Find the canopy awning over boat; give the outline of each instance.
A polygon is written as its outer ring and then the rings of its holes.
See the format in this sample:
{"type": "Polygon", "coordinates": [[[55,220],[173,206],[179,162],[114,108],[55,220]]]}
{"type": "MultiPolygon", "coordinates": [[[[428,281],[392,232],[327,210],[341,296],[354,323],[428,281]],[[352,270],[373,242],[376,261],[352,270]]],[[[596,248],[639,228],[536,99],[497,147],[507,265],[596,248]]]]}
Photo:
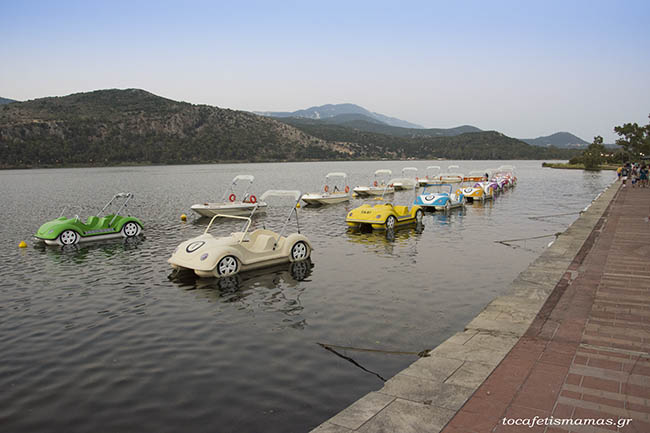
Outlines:
{"type": "Polygon", "coordinates": [[[243,174],[245,175],[238,175],[233,178],[232,183],[235,184],[240,180],[246,180],[252,183],[254,180],[255,179],[253,175],[247,175],[243,174]]]}
{"type": "Polygon", "coordinates": [[[299,201],[302,195],[301,191],[295,190],[269,190],[264,192],[260,198],[263,202],[267,198],[271,196],[278,197],[288,197],[292,198],[296,201],[299,201]]]}

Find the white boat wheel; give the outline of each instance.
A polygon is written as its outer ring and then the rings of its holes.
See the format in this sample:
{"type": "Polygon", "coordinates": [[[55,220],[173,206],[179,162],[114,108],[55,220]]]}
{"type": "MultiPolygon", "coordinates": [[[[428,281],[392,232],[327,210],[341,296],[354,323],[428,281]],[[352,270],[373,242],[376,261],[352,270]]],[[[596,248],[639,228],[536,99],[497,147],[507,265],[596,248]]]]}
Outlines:
{"type": "Polygon", "coordinates": [[[132,237],[138,234],[139,230],[138,224],[134,222],[127,222],[123,227],[122,231],[126,237],[132,237]]]}
{"type": "Polygon", "coordinates": [[[307,247],[305,243],[301,241],[300,241],[293,245],[293,246],[291,250],[291,255],[293,260],[302,260],[306,258],[307,256],[307,251],[308,253],[307,247]]]}
{"type": "Polygon", "coordinates": [[[65,230],[59,235],[59,239],[62,245],[72,245],[77,243],[78,237],[77,233],[73,230],[65,230]]]}
{"type": "Polygon", "coordinates": [[[237,259],[233,256],[224,256],[218,263],[217,266],[217,271],[220,276],[227,276],[232,275],[236,273],[238,269],[238,264],[237,259]]]}

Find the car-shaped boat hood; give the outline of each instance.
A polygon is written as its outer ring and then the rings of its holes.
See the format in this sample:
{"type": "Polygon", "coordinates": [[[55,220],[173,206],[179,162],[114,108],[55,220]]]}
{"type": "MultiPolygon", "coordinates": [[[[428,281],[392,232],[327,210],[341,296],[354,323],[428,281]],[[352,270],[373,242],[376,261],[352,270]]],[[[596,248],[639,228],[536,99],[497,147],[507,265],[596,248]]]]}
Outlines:
{"type": "Polygon", "coordinates": [[[241,232],[234,232],[230,236],[222,237],[215,237],[208,233],[190,239],[181,243],[174,251],[168,262],[175,265],[200,270],[210,271],[214,268],[218,259],[223,256],[223,252],[230,252],[231,248],[237,245],[244,234],[241,232]]]}
{"type": "Polygon", "coordinates": [[[347,220],[354,221],[367,221],[375,223],[378,222],[383,222],[388,215],[392,213],[393,208],[391,204],[378,204],[373,206],[369,204],[364,204],[350,211],[347,216],[347,220]]]}
{"type": "Polygon", "coordinates": [[[68,226],[65,224],[69,219],[65,217],[61,217],[42,224],[35,235],[37,238],[46,239],[54,239],[68,226]]]}
{"type": "Polygon", "coordinates": [[[449,199],[449,193],[428,193],[424,194],[418,195],[414,203],[419,205],[423,204],[428,205],[432,204],[437,205],[444,205],[449,199]]]}

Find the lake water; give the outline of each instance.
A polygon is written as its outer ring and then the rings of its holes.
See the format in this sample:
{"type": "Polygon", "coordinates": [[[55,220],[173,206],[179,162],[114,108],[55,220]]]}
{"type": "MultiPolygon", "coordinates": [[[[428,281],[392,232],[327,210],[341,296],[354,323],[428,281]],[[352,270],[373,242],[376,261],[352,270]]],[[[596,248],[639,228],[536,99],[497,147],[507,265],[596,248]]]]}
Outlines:
{"type": "MultiPolygon", "coordinates": [[[[460,164],[462,173],[497,166],[507,162],[471,161],[380,161],[135,167],[0,171],[3,221],[0,238],[4,253],[0,258],[0,425],[3,432],[262,432],[306,432],[370,391],[418,358],[413,354],[391,354],[335,348],[329,351],[318,344],[414,353],[431,348],[462,328],[539,254],[552,238],[516,243],[517,249],[493,242],[562,232],[585,206],[615,178],[614,173],[543,169],[540,161],[509,161],[518,168],[519,186],[499,196],[493,203],[467,205],[467,209],[424,216],[424,230],[401,229],[389,240],[385,235],[348,232],[344,220],[348,210],[360,205],[363,200],[328,207],[299,209],[301,228],[313,243],[312,268],[283,266],[229,280],[174,278],[166,261],[178,243],[201,233],[207,223],[190,214],[191,204],[220,199],[235,174],[248,173],[256,175],[255,194],[271,188],[320,191],[326,172],[343,170],[350,175],[350,186],[366,182],[376,168],[391,168],[396,176],[404,165],[419,167],[421,176],[426,166],[460,164]],[[115,192],[130,191],[136,195],[128,211],[145,222],[144,237],[140,242],[106,241],[64,250],[36,245],[31,237],[42,222],[57,217],[65,207],[67,216],[96,214],[115,192]],[[16,248],[21,239],[30,243],[27,249],[16,248]],[[572,213],[568,215],[536,219],[530,217],[572,213]],[[181,213],[188,214],[188,222],[180,222],[181,213]]],[[[289,209],[285,202],[254,222],[278,230],[289,209]]],[[[413,191],[396,193],[397,204],[413,203],[413,191]]],[[[228,234],[240,224],[220,223],[212,232],[228,234]]]]}

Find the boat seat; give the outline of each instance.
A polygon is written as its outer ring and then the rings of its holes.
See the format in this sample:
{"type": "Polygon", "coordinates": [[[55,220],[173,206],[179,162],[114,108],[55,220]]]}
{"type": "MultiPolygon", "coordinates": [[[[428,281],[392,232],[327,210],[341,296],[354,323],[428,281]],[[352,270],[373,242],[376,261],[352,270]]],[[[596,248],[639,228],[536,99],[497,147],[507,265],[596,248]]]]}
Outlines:
{"type": "Polygon", "coordinates": [[[272,249],[275,242],[276,237],[268,234],[260,234],[255,236],[253,244],[251,245],[251,249],[257,251],[267,251],[272,249]]]}
{"type": "Polygon", "coordinates": [[[87,218],[86,225],[89,226],[93,226],[97,225],[98,221],[99,221],[99,217],[95,216],[90,216],[87,218]]]}
{"type": "Polygon", "coordinates": [[[393,206],[393,207],[395,211],[398,215],[404,215],[408,213],[408,207],[406,206],[393,206]]]}

